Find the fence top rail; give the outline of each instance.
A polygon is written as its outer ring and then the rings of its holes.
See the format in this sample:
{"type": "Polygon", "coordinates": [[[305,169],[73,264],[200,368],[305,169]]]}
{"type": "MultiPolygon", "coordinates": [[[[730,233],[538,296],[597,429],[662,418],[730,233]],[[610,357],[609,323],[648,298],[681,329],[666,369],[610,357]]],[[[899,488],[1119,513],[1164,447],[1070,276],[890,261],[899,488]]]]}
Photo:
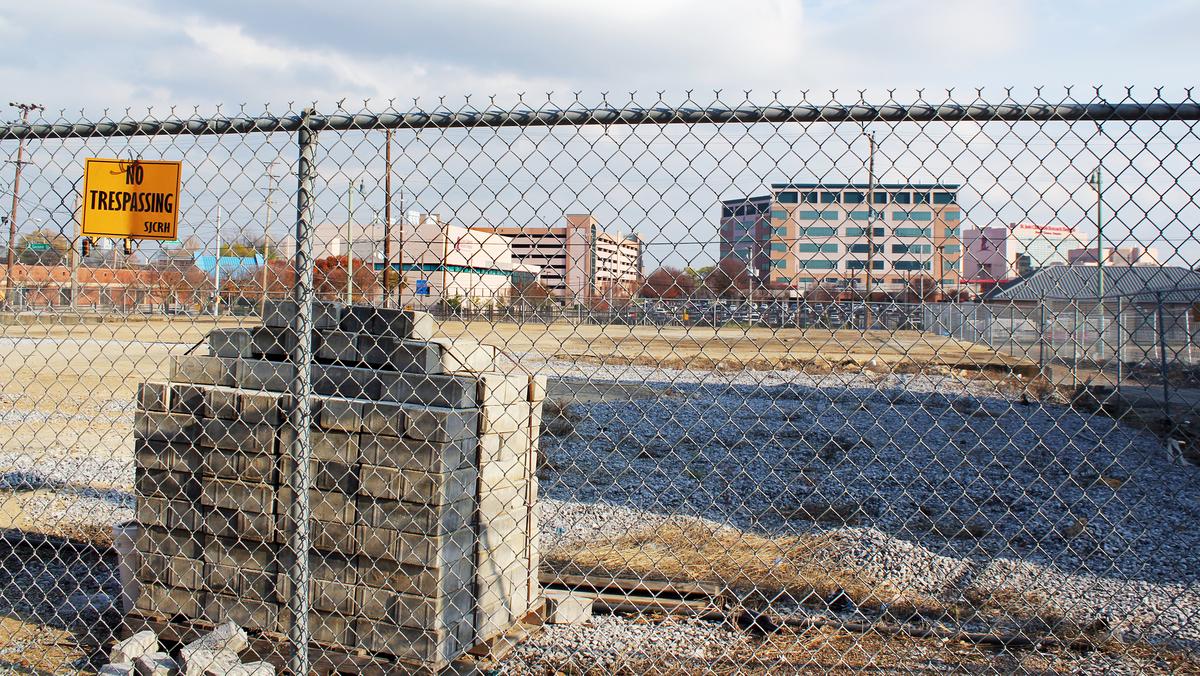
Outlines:
{"type": "MultiPolygon", "coordinates": [[[[725,107],[609,107],[431,110],[314,114],[308,123],[313,130],[357,130],[575,126],[604,125],[823,122],[864,122],[1045,121],[1135,121],[1200,120],[1200,103],[1190,100],[1182,102],[1060,103],[883,104],[780,105],[725,107]]],[[[93,122],[47,121],[0,123],[0,139],[120,137],[168,135],[208,135],[289,132],[298,130],[305,122],[301,113],[295,112],[280,116],[267,114],[230,116],[105,119],[93,122]]]]}

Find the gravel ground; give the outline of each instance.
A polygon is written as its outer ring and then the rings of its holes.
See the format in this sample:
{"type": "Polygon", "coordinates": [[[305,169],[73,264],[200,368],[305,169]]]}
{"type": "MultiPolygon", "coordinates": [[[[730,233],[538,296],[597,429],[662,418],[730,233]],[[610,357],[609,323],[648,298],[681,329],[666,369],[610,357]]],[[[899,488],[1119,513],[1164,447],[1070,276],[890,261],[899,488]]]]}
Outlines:
{"type": "MultiPolygon", "coordinates": [[[[776,371],[713,372],[539,361],[531,357],[521,363],[551,375],[649,385],[662,393],[658,398],[570,406],[574,432],[543,438],[542,512],[543,544],[547,551],[652,528],[680,514],[770,537],[822,533],[832,536],[818,563],[853,570],[863,579],[957,601],[966,593],[1034,592],[1049,598],[1054,610],[1085,623],[1101,618],[1120,637],[1172,642],[1194,651],[1200,644],[1200,531],[1200,469],[1169,464],[1156,437],[1109,420],[1049,403],[1023,403],[1003,395],[992,385],[941,375],[806,374],[776,371]],[[849,518],[814,521],[812,507],[835,506],[849,518]]],[[[0,414],[0,496],[21,496],[25,517],[43,532],[102,530],[131,516],[130,403],[96,399],[74,410],[46,413],[10,409],[0,414]],[[78,422],[113,429],[92,437],[72,436],[25,445],[31,431],[78,422]]],[[[709,657],[745,649],[745,634],[705,622],[646,623],[624,618],[599,618],[592,627],[555,627],[518,649],[513,666],[532,670],[574,654],[575,665],[594,668],[628,655],[655,651],[698,670],[709,657]]],[[[111,592],[109,575],[58,569],[45,574],[26,566],[10,571],[3,602],[12,610],[68,625],[111,592]]],[[[1106,666],[1095,656],[1067,665],[1072,669],[1132,668],[1128,661],[1106,666]]]]}
{"type": "Polygon", "coordinates": [[[1043,593],[1054,610],[1084,625],[1099,620],[1123,638],[1169,641],[1194,649],[1200,645],[1200,529],[1200,468],[1169,464],[1158,438],[1112,420],[1041,402],[1024,403],[999,394],[994,386],[945,376],[845,374],[824,376],[774,372],[703,373],[628,366],[568,365],[550,362],[549,370],[590,378],[657,384],[664,396],[640,401],[611,401],[568,408],[575,425],[570,434],[542,439],[549,468],[543,472],[541,494],[566,506],[548,502],[543,523],[548,542],[595,533],[620,536],[638,525],[641,510],[649,527],[667,514],[684,514],[772,536],[825,532],[837,534],[822,563],[856,571],[861,579],[959,601],[965,593],[988,595],[999,591],[1043,593]],[[813,521],[813,505],[835,506],[850,518],[813,521]]]}

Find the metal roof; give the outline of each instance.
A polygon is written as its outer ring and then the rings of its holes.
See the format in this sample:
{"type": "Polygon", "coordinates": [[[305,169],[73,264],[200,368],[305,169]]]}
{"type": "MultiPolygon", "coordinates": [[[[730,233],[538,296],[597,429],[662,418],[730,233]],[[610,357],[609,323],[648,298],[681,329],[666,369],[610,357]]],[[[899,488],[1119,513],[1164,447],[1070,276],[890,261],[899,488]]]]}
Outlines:
{"type": "MultiPolygon", "coordinates": [[[[1164,301],[1175,303],[1200,303],[1200,273],[1185,267],[1139,266],[1103,266],[1104,297],[1114,299],[1118,296],[1142,302],[1154,301],[1161,291],[1164,301]]],[[[1052,300],[1081,301],[1095,300],[1099,270],[1096,266],[1053,266],[1039,269],[1027,275],[997,286],[986,294],[985,299],[991,301],[1029,301],[1052,300]]]]}

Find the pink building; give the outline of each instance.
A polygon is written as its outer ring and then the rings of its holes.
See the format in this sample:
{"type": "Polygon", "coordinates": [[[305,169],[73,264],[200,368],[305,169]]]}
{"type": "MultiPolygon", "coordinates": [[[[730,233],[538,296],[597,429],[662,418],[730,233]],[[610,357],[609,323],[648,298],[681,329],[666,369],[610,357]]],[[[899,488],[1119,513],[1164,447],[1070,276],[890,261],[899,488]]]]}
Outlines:
{"type": "Polygon", "coordinates": [[[1068,264],[1070,251],[1079,247],[1082,243],[1074,229],[1063,225],[1023,223],[963,230],[963,237],[965,251],[963,274],[965,282],[985,284],[1012,278],[1035,269],[1068,264]]]}

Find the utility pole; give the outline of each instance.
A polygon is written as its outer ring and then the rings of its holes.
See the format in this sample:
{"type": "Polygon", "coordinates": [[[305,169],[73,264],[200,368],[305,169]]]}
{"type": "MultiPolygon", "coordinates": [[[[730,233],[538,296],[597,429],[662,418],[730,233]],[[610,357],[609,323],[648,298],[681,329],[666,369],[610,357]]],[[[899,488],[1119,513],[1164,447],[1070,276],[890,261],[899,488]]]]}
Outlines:
{"type": "Polygon", "coordinates": [[[1097,293],[1098,301],[1102,303],[1104,292],[1104,277],[1103,268],[1104,262],[1102,206],[1102,166],[1099,164],[1088,181],[1096,192],[1097,197],[1096,202],[1097,252],[1097,293]]]}
{"type": "Polygon", "coordinates": [[[221,274],[221,208],[219,204],[217,207],[216,228],[215,284],[215,300],[213,308],[213,316],[218,318],[221,296],[220,297],[221,274]]]}
{"type": "Polygon", "coordinates": [[[383,283],[384,289],[384,307],[391,307],[391,295],[387,287],[388,281],[392,275],[391,236],[392,221],[391,206],[392,152],[392,146],[393,130],[387,129],[385,133],[385,175],[383,257],[384,261],[383,283]]]}
{"type": "MultiPolygon", "coordinates": [[[[352,246],[353,240],[352,235],[353,211],[353,199],[354,187],[352,181],[347,194],[347,204],[348,214],[346,235],[347,237],[347,271],[346,304],[349,305],[353,304],[353,255],[352,246]]],[[[360,195],[365,197],[363,186],[361,180],[358,189],[360,195]]]]}
{"type": "Polygon", "coordinates": [[[867,137],[869,144],[868,177],[866,201],[867,205],[867,255],[864,310],[865,320],[864,330],[870,330],[872,325],[871,304],[874,252],[874,185],[875,181],[874,170],[874,162],[876,145],[874,132],[868,133],[864,131],[863,135],[867,137]]]}
{"type": "MultiPolygon", "coordinates": [[[[15,163],[15,172],[12,190],[12,201],[9,219],[9,233],[6,269],[4,305],[8,308],[12,306],[11,292],[17,228],[17,216],[19,201],[20,182],[22,167],[25,162],[23,158],[25,143],[24,137],[19,142],[17,156],[15,163]]],[[[9,105],[21,110],[21,120],[23,124],[27,123],[31,111],[44,111],[44,106],[34,103],[28,103],[10,102],[9,105]]]]}

